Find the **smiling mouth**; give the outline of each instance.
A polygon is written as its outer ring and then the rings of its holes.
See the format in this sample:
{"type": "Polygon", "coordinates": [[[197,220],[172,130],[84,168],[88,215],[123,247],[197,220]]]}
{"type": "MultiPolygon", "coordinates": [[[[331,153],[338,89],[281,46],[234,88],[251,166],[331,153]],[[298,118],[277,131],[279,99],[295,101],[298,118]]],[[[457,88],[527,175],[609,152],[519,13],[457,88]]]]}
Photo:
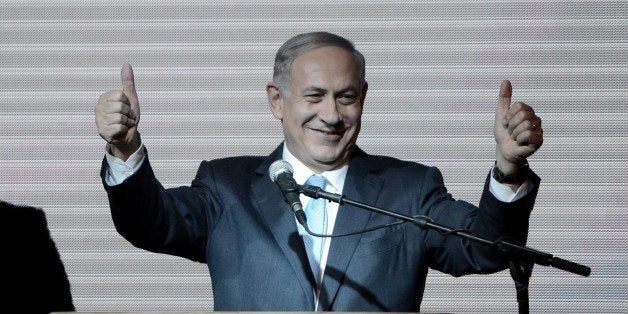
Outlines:
{"type": "Polygon", "coordinates": [[[329,138],[337,138],[342,137],[343,133],[344,135],[345,130],[333,130],[333,131],[317,129],[311,129],[317,133],[322,134],[324,137],[329,138]]]}

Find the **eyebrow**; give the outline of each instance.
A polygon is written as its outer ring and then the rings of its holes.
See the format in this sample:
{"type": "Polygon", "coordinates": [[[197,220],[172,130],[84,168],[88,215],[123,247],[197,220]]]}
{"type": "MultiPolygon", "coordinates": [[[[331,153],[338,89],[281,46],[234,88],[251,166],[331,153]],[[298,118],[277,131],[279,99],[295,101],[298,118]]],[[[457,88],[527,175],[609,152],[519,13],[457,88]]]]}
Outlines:
{"type": "MultiPolygon", "coordinates": [[[[302,90],[302,94],[303,94],[311,92],[316,92],[324,94],[328,94],[328,90],[324,88],[315,86],[311,86],[302,90]]],[[[358,92],[358,88],[354,86],[348,86],[334,93],[336,95],[342,94],[348,92],[353,92],[357,94],[358,92]]]]}
{"type": "Polygon", "coordinates": [[[305,94],[311,92],[316,92],[320,93],[325,94],[328,92],[326,89],[319,87],[314,86],[310,86],[302,90],[302,94],[305,94]]]}

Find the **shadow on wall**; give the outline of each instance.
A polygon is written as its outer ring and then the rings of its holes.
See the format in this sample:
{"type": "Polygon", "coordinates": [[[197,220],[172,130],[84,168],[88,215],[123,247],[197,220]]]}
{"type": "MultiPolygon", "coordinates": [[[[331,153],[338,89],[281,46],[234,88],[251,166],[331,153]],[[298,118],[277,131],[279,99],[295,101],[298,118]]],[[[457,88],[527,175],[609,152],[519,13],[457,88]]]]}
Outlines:
{"type": "Polygon", "coordinates": [[[2,280],[4,288],[1,304],[6,309],[15,309],[23,313],[48,313],[58,311],[74,311],[69,281],[63,264],[55,244],[51,237],[44,211],[38,208],[27,206],[17,206],[0,200],[0,225],[3,269],[2,280]]]}

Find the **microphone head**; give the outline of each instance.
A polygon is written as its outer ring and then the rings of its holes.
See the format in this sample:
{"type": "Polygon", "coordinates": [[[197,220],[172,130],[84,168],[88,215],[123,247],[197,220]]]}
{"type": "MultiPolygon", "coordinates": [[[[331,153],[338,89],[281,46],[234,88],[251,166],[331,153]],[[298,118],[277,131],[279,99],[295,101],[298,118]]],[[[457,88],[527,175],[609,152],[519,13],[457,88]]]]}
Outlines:
{"type": "Polygon", "coordinates": [[[284,160],[277,160],[270,165],[269,170],[269,175],[272,181],[275,182],[278,176],[283,173],[288,173],[291,177],[293,173],[293,168],[290,163],[284,160]]]}

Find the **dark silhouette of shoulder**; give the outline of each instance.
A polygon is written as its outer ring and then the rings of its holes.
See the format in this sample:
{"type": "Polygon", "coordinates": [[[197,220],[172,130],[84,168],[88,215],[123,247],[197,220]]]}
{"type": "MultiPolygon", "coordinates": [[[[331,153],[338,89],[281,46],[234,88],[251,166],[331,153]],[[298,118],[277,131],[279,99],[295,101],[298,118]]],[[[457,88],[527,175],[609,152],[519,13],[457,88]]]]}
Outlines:
{"type": "Polygon", "coordinates": [[[15,309],[25,313],[48,313],[58,311],[74,311],[69,281],[58,251],[49,231],[44,211],[41,209],[29,206],[20,206],[0,201],[0,225],[3,253],[3,275],[4,291],[2,304],[4,308],[15,309]]]}

